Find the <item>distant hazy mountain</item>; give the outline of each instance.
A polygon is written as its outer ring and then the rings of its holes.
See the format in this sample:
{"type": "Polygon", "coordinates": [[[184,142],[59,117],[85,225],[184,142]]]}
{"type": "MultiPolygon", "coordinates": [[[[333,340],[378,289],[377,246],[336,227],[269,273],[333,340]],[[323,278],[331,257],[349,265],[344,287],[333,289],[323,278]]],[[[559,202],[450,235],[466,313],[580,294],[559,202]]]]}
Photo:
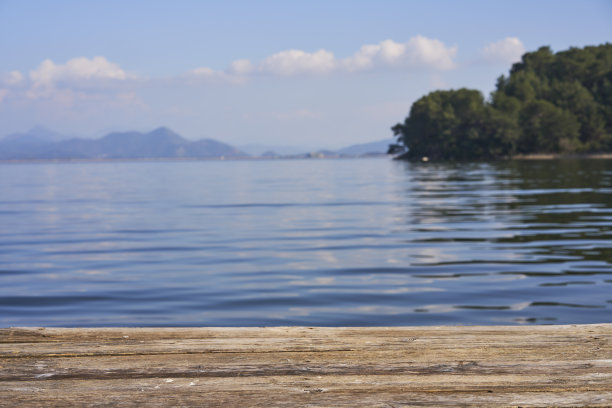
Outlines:
{"type": "Polygon", "coordinates": [[[136,158],[200,158],[233,157],[247,156],[247,154],[229,145],[210,139],[195,141],[189,141],[164,126],[148,133],[134,132],[119,132],[111,133],[99,139],[77,139],[62,140],[43,142],[26,143],[22,142],[29,139],[19,135],[10,135],[0,141],[0,159],[55,159],[136,158]]]}
{"type": "Polygon", "coordinates": [[[352,145],[338,150],[335,152],[341,155],[345,155],[356,156],[368,154],[386,154],[389,145],[394,143],[396,139],[390,138],[374,142],[359,144],[352,145]]]}
{"type": "Polygon", "coordinates": [[[10,134],[1,139],[2,142],[16,142],[25,144],[30,143],[44,143],[57,142],[71,138],[72,136],[61,134],[50,130],[41,126],[37,126],[26,132],[10,134]]]}
{"type": "Polygon", "coordinates": [[[270,156],[272,152],[276,155],[284,156],[300,154],[314,149],[306,147],[287,146],[279,145],[272,145],[251,143],[251,144],[244,145],[238,146],[241,150],[251,155],[258,156],[270,156]]]}
{"type": "Polygon", "coordinates": [[[267,157],[271,158],[280,156],[285,157],[303,158],[312,157],[331,157],[354,156],[361,156],[371,154],[386,154],[389,145],[395,143],[394,139],[390,138],[374,142],[353,145],[333,151],[313,148],[309,149],[303,147],[277,146],[257,144],[252,144],[241,146],[241,149],[252,155],[262,157],[267,157]]]}
{"type": "Polygon", "coordinates": [[[147,133],[134,131],[128,132],[114,132],[98,139],[75,138],[40,127],[36,127],[26,132],[10,134],[0,140],[0,160],[39,159],[102,159],[191,158],[248,157],[249,153],[256,156],[272,158],[279,157],[310,158],[357,156],[386,153],[389,144],[393,143],[395,139],[387,139],[375,142],[353,145],[334,151],[313,149],[305,153],[306,148],[250,144],[243,147],[247,152],[212,139],[189,141],[168,128],[162,127],[147,133]]]}

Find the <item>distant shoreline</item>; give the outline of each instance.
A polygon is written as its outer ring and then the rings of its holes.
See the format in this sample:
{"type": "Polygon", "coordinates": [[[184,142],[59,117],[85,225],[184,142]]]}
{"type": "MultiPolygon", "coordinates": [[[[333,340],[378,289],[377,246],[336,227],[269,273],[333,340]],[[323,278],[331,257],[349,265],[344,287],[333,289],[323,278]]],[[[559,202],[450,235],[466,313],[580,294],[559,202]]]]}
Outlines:
{"type": "MultiPolygon", "coordinates": [[[[430,159],[420,160],[412,160],[404,159],[401,155],[394,157],[384,154],[376,155],[348,156],[299,157],[242,157],[238,156],[232,157],[185,158],[167,157],[169,158],[73,158],[51,159],[0,159],[0,164],[39,163],[101,163],[124,162],[184,162],[207,161],[276,161],[299,160],[367,159],[378,158],[385,158],[389,157],[394,160],[419,162],[421,161],[426,162],[430,159]]],[[[612,153],[584,154],[554,154],[543,153],[535,154],[517,155],[492,161],[535,160],[560,160],[583,159],[612,159],[612,153]]],[[[481,160],[469,160],[469,162],[478,162],[481,160]]]]}
{"type": "Polygon", "coordinates": [[[566,159],[612,159],[612,153],[604,153],[582,154],[563,154],[533,153],[535,154],[515,155],[507,160],[543,160],[566,159]]]}
{"type": "Polygon", "coordinates": [[[495,159],[485,160],[471,159],[473,160],[432,160],[427,157],[423,157],[420,159],[408,159],[403,155],[399,155],[393,158],[393,160],[415,162],[492,162],[515,161],[542,160],[564,160],[587,159],[591,160],[612,159],[612,153],[602,153],[580,154],[562,154],[540,153],[536,153],[532,154],[525,154],[495,159]]]}
{"type": "Polygon", "coordinates": [[[120,162],[185,162],[208,161],[277,161],[300,160],[332,160],[336,159],[340,160],[353,159],[368,159],[385,158],[391,156],[384,154],[373,154],[371,155],[349,156],[332,156],[310,157],[256,157],[258,156],[248,157],[237,156],[229,157],[214,157],[192,158],[178,158],[174,157],[162,158],[73,158],[51,159],[0,159],[0,164],[38,163],[97,163],[120,162]]]}

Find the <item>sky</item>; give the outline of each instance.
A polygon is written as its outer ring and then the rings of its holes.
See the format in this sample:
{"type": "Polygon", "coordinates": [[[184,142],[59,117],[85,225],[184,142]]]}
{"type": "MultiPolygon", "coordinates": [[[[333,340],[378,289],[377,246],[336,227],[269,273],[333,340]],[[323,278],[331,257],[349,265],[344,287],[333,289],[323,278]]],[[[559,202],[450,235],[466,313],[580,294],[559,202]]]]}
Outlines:
{"type": "Polygon", "coordinates": [[[390,127],[406,118],[412,103],[429,92],[441,89],[476,88],[488,97],[496,82],[523,53],[548,45],[555,51],[612,42],[612,1],[545,1],[445,1],[377,0],[241,1],[71,0],[0,0],[0,137],[39,126],[81,137],[99,137],[109,132],[131,130],[148,131],[164,125],[189,139],[211,138],[237,146],[259,144],[325,148],[336,148],[393,137],[390,127]]]}

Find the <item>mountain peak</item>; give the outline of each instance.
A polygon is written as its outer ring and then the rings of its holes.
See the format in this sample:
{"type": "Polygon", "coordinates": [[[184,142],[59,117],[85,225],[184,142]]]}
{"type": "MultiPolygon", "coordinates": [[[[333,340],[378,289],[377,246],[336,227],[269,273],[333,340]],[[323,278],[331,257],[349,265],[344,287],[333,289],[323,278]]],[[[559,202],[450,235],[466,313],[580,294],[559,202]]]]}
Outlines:
{"type": "Polygon", "coordinates": [[[41,134],[45,133],[38,128],[23,134],[16,134],[8,139],[0,141],[0,159],[29,159],[36,158],[49,159],[64,158],[95,159],[106,158],[111,159],[174,158],[207,158],[230,157],[243,157],[247,155],[234,147],[211,139],[191,141],[185,139],[167,127],[161,127],[147,133],[135,131],[110,133],[99,139],[80,139],[74,138],[57,142],[49,141],[43,141],[33,134],[41,134]]]}
{"type": "Polygon", "coordinates": [[[163,126],[143,135],[150,140],[156,140],[161,141],[182,144],[188,141],[175,132],[168,128],[163,126]]]}
{"type": "Polygon", "coordinates": [[[167,127],[166,126],[162,126],[160,127],[155,129],[148,133],[153,134],[159,134],[174,135],[178,135],[178,134],[167,127]]]}

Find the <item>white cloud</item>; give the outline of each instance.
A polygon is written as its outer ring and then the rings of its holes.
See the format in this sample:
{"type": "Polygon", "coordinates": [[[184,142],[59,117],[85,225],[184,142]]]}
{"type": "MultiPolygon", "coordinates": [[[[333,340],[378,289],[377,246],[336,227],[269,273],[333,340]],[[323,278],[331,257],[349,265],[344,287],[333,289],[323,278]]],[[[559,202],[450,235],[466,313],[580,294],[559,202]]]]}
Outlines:
{"type": "Polygon", "coordinates": [[[12,99],[22,104],[26,100],[43,103],[48,103],[61,108],[71,109],[81,103],[99,104],[101,106],[109,106],[115,104],[119,104],[123,106],[142,104],[134,95],[130,88],[132,84],[126,80],[136,78],[129,75],[115,63],[109,62],[106,58],[100,56],[92,58],[79,57],[68,60],[65,64],[59,64],[49,59],[43,61],[40,65],[30,72],[27,79],[21,72],[14,71],[5,76],[4,82],[13,84],[10,95],[12,99]],[[17,85],[22,85],[18,90],[17,85]]]}
{"type": "Polygon", "coordinates": [[[452,69],[454,65],[453,59],[457,52],[457,47],[446,47],[441,41],[420,36],[415,36],[406,43],[408,60],[415,65],[429,67],[442,70],[452,69]]]}
{"type": "Polygon", "coordinates": [[[10,86],[14,86],[19,84],[24,80],[24,76],[18,71],[12,71],[10,72],[4,76],[3,81],[6,85],[10,86]]]}
{"type": "Polygon", "coordinates": [[[407,68],[430,68],[438,70],[444,70],[451,69],[455,66],[453,60],[457,51],[457,47],[447,47],[441,41],[420,36],[416,36],[404,43],[399,43],[389,39],[373,45],[364,45],[351,57],[342,60],[342,66],[349,71],[360,71],[378,68],[388,68],[392,67],[407,68]]]}
{"type": "Polygon", "coordinates": [[[293,50],[283,51],[268,57],[259,66],[260,71],[284,76],[288,76],[302,74],[325,74],[331,72],[336,66],[336,61],[332,52],[321,49],[313,53],[309,53],[299,50],[293,50]]]}
{"type": "Polygon", "coordinates": [[[187,73],[187,77],[191,79],[203,79],[211,81],[219,81],[240,84],[246,82],[248,74],[250,74],[254,69],[253,63],[247,59],[238,59],[240,60],[233,61],[228,69],[224,71],[216,71],[209,67],[200,67],[192,70],[187,73]]]}
{"type": "Polygon", "coordinates": [[[524,46],[520,39],[516,37],[506,37],[508,38],[489,44],[482,49],[482,55],[485,60],[496,63],[511,63],[520,61],[521,57],[525,52],[524,46]]]}
{"type": "Polygon", "coordinates": [[[252,72],[254,69],[253,65],[250,60],[246,59],[241,59],[239,60],[233,61],[229,69],[229,73],[230,73],[238,75],[246,75],[252,72]]]}
{"type": "Polygon", "coordinates": [[[373,68],[377,65],[391,65],[397,61],[405,52],[406,48],[404,44],[398,43],[391,40],[386,40],[377,45],[365,45],[361,47],[359,51],[352,56],[343,60],[343,65],[348,71],[365,70],[373,68]]]}
{"type": "MultiPolygon", "coordinates": [[[[191,81],[194,80],[198,81],[203,80],[210,82],[226,82],[236,84],[244,84],[247,80],[247,76],[244,74],[239,74],[236,72],[231,72],[231,69],[227,71],[216,71],[209,67],[199,67],[188,72],[186,78],[191,81]]],[[[236,69],[243,69],[246,67],[242,66],[236,69]]]]}
{"type": "Polygon", "coordinates": [[[2,103],[5,98],[8,94],[9,93],[8,89],[0,89],[0,103],[2,103]]]}
{"type": "Polygon", "coordinates": [[[421,36],[416,36],[404,43],[399,43],[389,39],[376,44],[363,45],[353,56],[339,60],[332,52],[322,49],[312,52],[294,49],[282,51],[265,58],[260,62],[256,64],[247,59],[234,60],[225,71],[216,71],[208,67],[200,67],[188,72],[189,77],[223,80],[234,83],[244,83],[251,74],[269,74],[283,76],[310,75],[322,75],[337,72],[350,72],[392,68],[401,69],[427,68],[437,70],[447,70],[456,67],[453,60],[457,52],[457,47],[449,47],[437,39],[432,39],[421,36]]]}
{"type": "Polygon", "coordinates": [[[99,56],[91,59],[83,57],[74,58],[68,61],[64,64],[56,64],[52,60],[48,59],[42,62],[37,69],[31,71],[29,77],[34,87],[51,87],[60,82],[86,81],[103,79],[120,80],[125,80],[129,76],[118,65],[110,62],[103,57],[99,56]]]}
{"type": "Polygon", "coordinates": [[[189,72],[193,75],[204,77],[212,77],[216,75],[218,73],[211,68],[207,67],[201,67],[195,69],[189,72]]]}

